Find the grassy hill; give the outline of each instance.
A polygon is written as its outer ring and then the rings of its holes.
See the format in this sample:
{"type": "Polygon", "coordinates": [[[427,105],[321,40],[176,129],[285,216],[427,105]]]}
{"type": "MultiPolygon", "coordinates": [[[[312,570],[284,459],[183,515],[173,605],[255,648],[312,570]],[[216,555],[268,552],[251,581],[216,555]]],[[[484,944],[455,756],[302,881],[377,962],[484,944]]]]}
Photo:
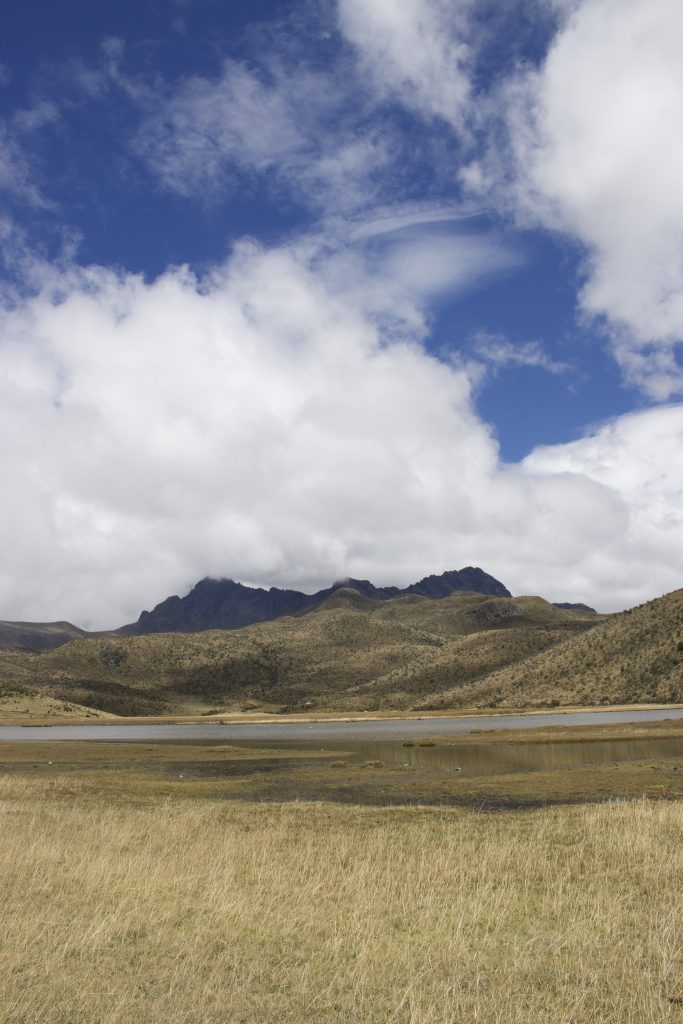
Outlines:
{"type": "Polygon", "coordinates": [[[45,623],[0,621],[0,648],[12,648],[32,650],[47,650],[64,644],[75,638],[88,636],[87,632],[66,621],[45,623]]]}
{"type": "Polygon", "coordinates": [[[446,691],[470,686],[496,670],[526,658],[596,625],[596,615],[558,609],[539,598],[504,598],[459,593],[438,601],[412,594],[381,602],[342,588],[322,604],[305,613],[231,631],[213,631],[191,634],[156,634],[127,638],[77,639],[57,649],[42,653],[0,650],[0,685],[16,693],[24,688],[73,703],[120,714],[156,714],[175,711],[228,710],[249,707],[300,708],[310,704],[316,708],[411,708],[446,691]]]}
{"type": "Polygon", "coordinates": [[[512,707],[551,704],[683,702],[683,590],[678,590],[628,611],[610,617],[588,632],[568,638],[562,643],[464,686],[446,689],[423,702],[422,707],[445,707],[471,705],[512,707]]]}
{"type": "Polygon", "coordinates": [[[683,590],[618,615],[605,617],[557,608],[538,597],[505,598],[459,593],[438,601],[412,594],[382,602],[343,588],[322,604],[306,612],[232,631],[156,634],[137,637],[80,638],[47,652],[0,651],[0,705],[25,694],[117,714],[196,713],[254,708],[295,710],[306,707],[347,710],[541,706],[545,705],[683,701],[683,590]]]}

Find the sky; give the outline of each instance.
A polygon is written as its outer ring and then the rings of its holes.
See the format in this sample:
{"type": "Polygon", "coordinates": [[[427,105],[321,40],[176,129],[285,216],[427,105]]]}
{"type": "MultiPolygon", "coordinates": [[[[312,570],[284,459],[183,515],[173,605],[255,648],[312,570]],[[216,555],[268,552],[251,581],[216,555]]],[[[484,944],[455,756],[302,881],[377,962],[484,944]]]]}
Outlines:
{"type": "Polygon", "coordinates": [[[630,607],[683,585],[683,43],[683,7],[678,0],[142,0],[25,1],[5,11],[0,46],[0,468],[2,472],[0,618],[37,621],[65,619],[88,628],[114,628],[206,576],[313,591],[345,576],[368,578],[378,585],[405,585],[429,573],[478,564],[517,593],[588,603],[604,612],[630,607]]]}

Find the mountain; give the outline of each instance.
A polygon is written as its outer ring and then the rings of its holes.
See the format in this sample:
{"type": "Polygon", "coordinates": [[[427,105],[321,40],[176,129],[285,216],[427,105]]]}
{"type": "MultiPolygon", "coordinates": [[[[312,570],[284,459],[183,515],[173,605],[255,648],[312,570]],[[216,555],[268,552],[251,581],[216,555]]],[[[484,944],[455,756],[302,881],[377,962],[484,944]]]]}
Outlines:
{"type": "Polygon", "coordinates": [[[138,635],[163,632],[197,632],[209,629],[236,629],[256,622],[270,620],[300,611],[310,603],[310,597],[298,591],[252,588],[227,579],[221,580],[206,578],[195,585],[185,597],[172,596],[157,605],[151,612],[143,611],[135,624],[123,628],[128,635],[138,635]]]}
{"type": "Polygon", "coordinates": [[[463,688],[443,690],[439,698],[426,703],[434,707],[461,705],[521,707],[544,704],[549,705],[616,703],[683,703],[683,590],[677,590],[633,609],[608,617],[593,616],[598,620],[595,628],[517,663],[513,663],[463,688]]]}
{"type": "Polygon", "coordinates": [[[501,583],[479,568],[473,567],[466,567],[458,571],[447,571],[440,575],[432,575],[425,577],[417,583],[411,585],[398,593],[409,594],[414,594],[430,598],[438,599],[446,597],[455,592],[470,592],[500,597],[512,597],[510,593],[501,583]]]}
{"type": "Polygon", "coordinates": [[[514,598],[457,591],[439,600],[408,592],[381,601],[350,586],[339,586],[322,602],[302,612],[238,629],[165,633],[75,640],[55,650],[41,653],[0,650],[0,697],[29,692],[120,715],[190,713],[258,708],[275,711],[308,708],[338,710],[421,707],[450,690],[452,706],[461,705],[459,695],[497,671],[562,642],[566,637],[596,626],[596,616],[560,610],[539,598],[514,598]]]}
{"type": "Polygon", "coordinates": [[[426,577],[402,590],[396,587],[377,588],[369,581],[348,578],[312,595],[293,590],[251,588],[233,580],[206,578],[195,585],[185,597],[172,596],[157,605],[151,612],[143,610],[137,622],[112,631],[87,632],[68,622],[40,623],[0,621],[0,648],[14,648],[37,651],[56,648],[77,637],[136,636],[154,633],[179,632],[199,632],[210,629],[238,629],[245,626],[303,612],[322,603],[340,589],[352,589],[364,596],[377,601],[384,601],[406,594],[414,594],[439,599],[456,592],[468,591],[497,596],[511,596],[503,584],[479,568],[467,567],[459,571],[450,571],[426,577]]]}
{"type": "Polygon", "coordinates": [[[60,646],[78,637],[84,637],[91,635],[68,622],[64,621],[44,623],[0,621],[0,648],[14,648],[30,650],[45,650],[60,646]]]}
{"type": "Polygon", "coordinates": [[[594,608],[583,603],[559,602],[554,602],[554,607],[556,607],[564,610],[585,612],[587,613],[598,614],[594,608]]]}
{"type": "Polygon", "coordinates": [[[167,632],[198,632],[209,629],[236,629],[255,623],[275,620],[281,616],[297,614],[321,604],[340,589],[351,589],[372,600],[383,601],[410,594],[441,600],[456,592],[471,592],[501,597],[511,596],[503,584],[479,568],[467,567],[458,571],[447,571],[440,575],[431,575],[403,589],[395,587],[377,588],[369,580],[344,579],[312,595],[290,590],[252,588],[229,579],[203,579],[185,597],[171,596],[150,611],[143,611],[136,623],[124,627],[117,632],[127,636],[167,632]]]}
{"type": "Polygon", "coordinates": [[[336,586],[318,605],[276,619],[237,629],[75,639],[52,651],[0,650],[0,707],[25,695],[123,715],[225,712],[238,709],[297,710],[441,709],[635,703],[683,703],[683,589],[616,616],[560,609],[538,597],[503,597],[458,591],[438,600],[408,591],[381,600],[348,584],[336,586]]]}

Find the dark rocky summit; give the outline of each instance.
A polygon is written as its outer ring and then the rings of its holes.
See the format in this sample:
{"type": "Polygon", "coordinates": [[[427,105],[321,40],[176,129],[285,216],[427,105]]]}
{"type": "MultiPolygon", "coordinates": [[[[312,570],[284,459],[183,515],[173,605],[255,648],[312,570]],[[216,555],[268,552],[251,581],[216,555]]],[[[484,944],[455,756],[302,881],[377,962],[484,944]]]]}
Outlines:
{"type": "Polygon", "coordinates": [[[292,590],[252,588],[229,579],[203,579],[185,597],[171,596],[150,611],[144,611],[137,622],[118,631],[126,636],[166,632],[197,632],[209,629],[232,629],[301,612],[320,604],[341,588],[353,589],[365,597],[381,601],[405,595],[417,595],[434,599],[444,598],[455,592],[472,592],[501,597],[511,597],[510,592],[497,580],[479,568],[467,567],[458,571],[447,571],[440,575],[431,575],[403,589],[395,587],[377,588],[368,580],[345,579],[337,581],[330,587],[311,595],[292,590]]]}
{"type": "Polygon", "coordinates": [[[408,587],[400,593],[408,593],[433,598],[442,598],[459,591],[467,591],[500,597],[511,597],[511,594],[504,585],[478,567],[465,567],[464,569],[447,571],[440,575],[431,575],[408,587]]]}
{"type": "Polygon", "coordinates": [[[216,579],[206,578],[197,583],[185,597],[172,596],[163,601],[151,611],[143,611],[137,623],[123,629],[127,632],[138,634],[165,632],[192,632],[210,629],[234,629],[257,622],[270,620],[302,610],[311,602],[311,598],[303,593],[288,590],[251,588],[229,579],[216,579]]]}
{"type": "Polygon", "coordinates": [[[598,614],[595,609],[583,603],[555,602],[553,606],[563,610],[581,612],[594,614],[598,614]]]}
{"type": "Polygon", "coordinates": [[[447,571],[440,575],[431,575],[403,589],[396,587],[375,587],[369,580],[344,579],[312,595],[293,590],[252,588],[229,579],[203,578],[185,597],[171,596],[150,611],[143,611],[137,622],[113,631],[87,632],[67,622],[41,623],[0,621],[0,647],[39,651],[61,646],[75,638],[129,636],[171,632],[193,633],[213,629],[238,629],[245,626],[303,612],[321,604],[340,590],[354,590],[363,597],[378,601],[385,601],[399,596],[416,595],[434,599],[444,598],[455,592],[472,592],[501,597],[511,597],[509,591],[497,580],[479,568],[467,567],[459,571],[447,571]]]}

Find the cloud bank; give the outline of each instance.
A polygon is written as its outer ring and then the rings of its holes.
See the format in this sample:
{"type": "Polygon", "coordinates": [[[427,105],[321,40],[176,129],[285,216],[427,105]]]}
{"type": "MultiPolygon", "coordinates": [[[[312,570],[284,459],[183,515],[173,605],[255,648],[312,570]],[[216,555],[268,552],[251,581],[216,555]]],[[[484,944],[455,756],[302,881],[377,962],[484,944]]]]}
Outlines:
{"type": "Polygon", "coordinates": [[[89,626],[114,626],[137,616],[141,609],[207,575],[229,574],[246,582],[317,587],[347,573],[399,585],[428,572],[478,562],[517,592],[540,592],[552,598],[594,601],[603,608],[620,607],[677,585],[683,565],[682,487],[667,471],[683,440],[683,407],[630,416],[573,445],[539,450],[518,467],[500,464],[495,438],[474,411],[466,371],[433,358],[424,348],[425,323],[418,305],[391,291],[391,280],[363,290],[364,269],[351,252],[324,257],[312,243],[269,249],[244,243],[228,263],[201,281],[181,267],[151,281],[94,267],[53,276],[41,293],[4,315],[0,324],[0,421],[6,481],[0,521],[7,544],[0,583],[1,615],[37,619],[65,617],[89,626]]]}

